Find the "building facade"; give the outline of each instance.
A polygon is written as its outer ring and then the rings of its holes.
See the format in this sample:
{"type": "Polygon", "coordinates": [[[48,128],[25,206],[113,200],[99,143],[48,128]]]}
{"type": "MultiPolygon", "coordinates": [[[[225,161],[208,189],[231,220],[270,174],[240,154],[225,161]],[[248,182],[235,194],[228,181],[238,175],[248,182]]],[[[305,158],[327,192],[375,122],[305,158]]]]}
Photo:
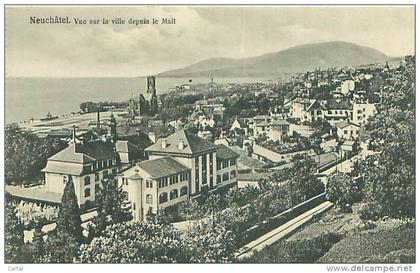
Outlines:
{"type": "Polygon", "coordinates": [[[62,193],[65,185],[69,180],[73,181],[75,190],[79,205],[95,201],[95,196],[101,186],[101,179],[116,175],[118,170],[117,155],[114,151],[112,143],[102,141],[98,140],[84,143],[72,143],[65,149],[49,158],[46,167],[42,170],[45,174],[46,190],[51,192],[62,193]]]}

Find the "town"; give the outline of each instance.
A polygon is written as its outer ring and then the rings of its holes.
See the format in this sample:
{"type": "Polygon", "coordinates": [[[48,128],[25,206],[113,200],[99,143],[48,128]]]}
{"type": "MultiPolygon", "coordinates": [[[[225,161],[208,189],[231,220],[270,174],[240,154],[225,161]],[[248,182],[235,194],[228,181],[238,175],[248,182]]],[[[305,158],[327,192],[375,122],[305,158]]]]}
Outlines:
{"type": "MultiPolygon", "coordinates": [[[[375,228],[384,217],[408,219],[399,228],[410,228],[414,214],[414,91],[414,56],[407,56],[398,62],[314,70],[263,83],[219,83],[212,77],[207,84],[185,83],[159,95],[159,77],[147,76],[147,85],[125,102],[83,102],[78,113],[55,117],[49,113],[46,118],[7,125],[6,130],[6,209],[9,262],[147,262],[264,262],[264,251],[285,251],[280,234],[286,228],[297,230],[329,210],[358,219],[365,229],[375,228]]],[[[319,234],[326,250],[343,240],[343,234],[329,233],[319,234]]],[[[272,261],[277,262],[316,262],[324,253],[316,255],[312,253],[304,259],[272,261]]],[[[413,254],[401,254],[398,258],[372,261],[412,261],[413,254]]]]}

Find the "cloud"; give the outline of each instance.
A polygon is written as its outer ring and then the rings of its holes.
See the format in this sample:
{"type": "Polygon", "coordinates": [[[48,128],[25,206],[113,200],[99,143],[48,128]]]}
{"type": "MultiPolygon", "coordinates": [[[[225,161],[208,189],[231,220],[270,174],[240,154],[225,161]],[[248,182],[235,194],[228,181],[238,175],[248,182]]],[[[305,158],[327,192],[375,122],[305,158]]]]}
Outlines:
{"type": "Polygon", "coordinates": [[[254,7],[152,6],[52,6],[7,6],[6,11],[6,76],[51,76],[62,77],[125,76],[129,77],[150,74],[185,66],[203,59],[214,57],[227,57],[236,58],[254,56],[277,51],[299,44],[332,40],[340,40],[354,42],[381,50],[390,55],[400,55],[414,52],[414,8],[350,8],[264,7],[254,7]],[[68,16],[72,18],[109,20],[118,18],[150,21],[154,18],[176,18],[176,25],[82,25],[29,25],[29,16],[68,16]]]}

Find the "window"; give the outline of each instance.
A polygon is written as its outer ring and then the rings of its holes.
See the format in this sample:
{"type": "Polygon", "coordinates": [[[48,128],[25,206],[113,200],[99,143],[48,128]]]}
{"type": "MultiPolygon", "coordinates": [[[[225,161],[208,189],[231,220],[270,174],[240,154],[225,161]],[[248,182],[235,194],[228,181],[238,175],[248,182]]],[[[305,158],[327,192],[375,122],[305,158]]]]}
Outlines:
{"type": "Polygon", "coordinates": [[[160,204],[164,203],[168,201],[168,196],[166,192],[162,193],[159,195],[159,202],[160,204]]]}
{"type": "Polygon", "coordinates": [[[188,187],[187,186],[183,186],[180,191],[180,196],[183,196],[188,194],[188,187]]]}
{"type": "Polygon", "coordinates": [[[151,194],[147,194],[146,197],[146,204],[152,204],[153,203],[153,199],[151,194]]]}
{"type": "Polygon", "coordinates": [[[86,176],[84,179],[84,185],[89,185],[90,183],[90,176],[86,176]]]}
{"type": "Polygon", "coordinates": [[[108,167],[108,161],[103,161],[103,165],[104,167],[108,167]]]}
{"type": "Polygon", "coordinates": [[[115,175],[117,174],[117,169],[115,168],[112,169],[112,174],[115,175]]]}
{"type": "Polygon", "coordinates": [[[223,176],[223,181],[225,181],[229,180],[229,173],[224,173],[223,176]]]}
{"type": "Polygon", "coordinates": [[[108,177],[108,172],[106,169],[103,173],[103,177],[106,178],[108,177]]]}
{"type": "Polygon", "coordinates": [[[346,130],[344,130],[344,134],[347,134],[349,132],[346,130]]]}
{"type": "Polygon", "coordinates": [[[84,192],[84,196],[87,197],[89,197],[91,193],[90,192],[90,188],[86,188],[84,192]]]}
{"type": "Polygon", "coordinates": [[[236,171],[234,170],[232,170],[230,174],[231,178],[237,177],[236,176],[236,171]]]}
{"type": "Polygon", "coordinates": [[[221,175],[217,175],[217,184],[221,183],[221,175]]]}
{"type": "Polygon", "coordinates": [[[170,194],[170,200],[172,200],[176,198],[178,198],[178,191],[179,190],[175,189],[171,191],[170,194]]]}
{"type": "Polygon", "coordinates": [[[99,181],[99,173],[95,173],[95,181],[99,181]]]}
{"type": "Polygon", "coordinates": [[[151,180],[147,179],[149,180],[146,180],[146,188],[153,188],[153,184],[151,180]]]}
{"type": "Polygon", "coordinates": [[[68,180],[68,179],[67,175],[64,175],[63,178],[63,184],[66,184],[68,180]]]}
{"type": "Polygon", "coordinates": [[[230,162],[230,166],[232,166],[236,165],[236,160],[235,159],[231,159],[230,162]]]}
{"type": "Polygon", "coordinates": [[[135,210],[136,210],[136,203],[133,203],[132,205],[132,209],[135,210]]]}
{"type": "Polygon", "coordinates": [[[113,165],[112,162],[111,158],[109,161],[108,159],[108,165],[111,166],[113,165]]]}

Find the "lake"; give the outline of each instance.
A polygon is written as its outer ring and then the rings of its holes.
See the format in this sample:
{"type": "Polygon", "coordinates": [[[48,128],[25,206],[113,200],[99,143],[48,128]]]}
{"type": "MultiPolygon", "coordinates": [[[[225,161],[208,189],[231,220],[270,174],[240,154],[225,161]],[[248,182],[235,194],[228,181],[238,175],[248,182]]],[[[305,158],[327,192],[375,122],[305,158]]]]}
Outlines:
{"type": "MultiPolygon", "coordinates": [[[[101,101],[122,101],[127,100],[133,95],[136,99],[138,94],[146,92],[146,77],[137,77],[135,78],[6,78],[5,103],[5,122],[8,123],[25,121],[33,118],[38,119],[46,116],[47,112],[51,112],[52,116],[56,116],[79,111],[79,104],[86,101],[100,102],[101,101]]],[[[168,92],[168,89],[173,88],[178,85],[189,83],[189,78],[156,78],[156,84],[157,94],[163,94],[168,92]]],[[[213,80],[218,83],[240,83],[267,82],[271,80],[267,78],[219,78],[213,80]]],[[[193,78],[191,84],[206,83],[210,82],[210,78],[193,78]]]]}

